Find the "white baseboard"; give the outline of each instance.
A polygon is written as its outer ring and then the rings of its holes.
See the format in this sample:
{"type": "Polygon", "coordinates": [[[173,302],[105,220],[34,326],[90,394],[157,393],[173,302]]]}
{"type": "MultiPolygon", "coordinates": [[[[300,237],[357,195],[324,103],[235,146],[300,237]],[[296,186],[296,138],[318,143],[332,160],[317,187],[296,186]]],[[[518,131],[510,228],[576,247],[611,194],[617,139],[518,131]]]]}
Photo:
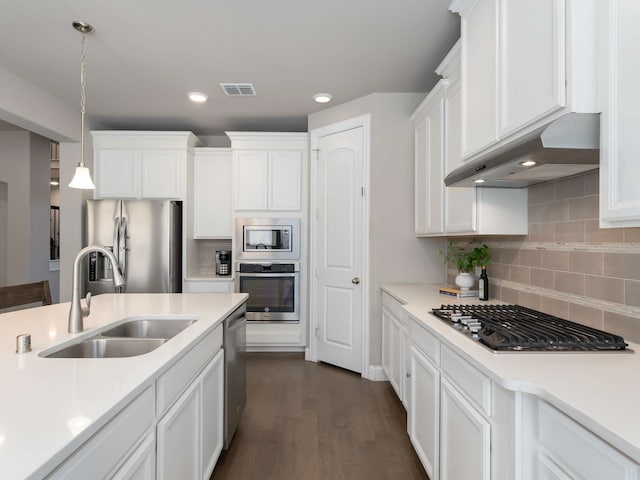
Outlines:
{"type": "Polygon", "coordinates": [[[248,344],[246,348],[246,352],[304,352],[305,348],[304,346],[286,345],[264,345],[258,344],[250,345],[248,344]]]}
{"type": "Polygon", "coordinates": [[[369,374],[368,379],[372,381],[388,381],[387,377],[381,365],[369,365],[368,372],[369,374]]]}

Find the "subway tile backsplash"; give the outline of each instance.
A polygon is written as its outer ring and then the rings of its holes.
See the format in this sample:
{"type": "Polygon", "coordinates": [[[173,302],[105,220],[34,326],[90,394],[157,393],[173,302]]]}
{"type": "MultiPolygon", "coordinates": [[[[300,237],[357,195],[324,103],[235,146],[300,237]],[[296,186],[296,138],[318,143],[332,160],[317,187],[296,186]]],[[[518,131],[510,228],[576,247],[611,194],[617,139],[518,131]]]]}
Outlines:
{"type": "MultiPolygon", "coordinates": [[[[596,170],[582,175],[529,187],[529,232],[527,236],[485,237],[480,240],[490,246],[492,261],[488,269],[491,297],[510,303],[517,303],[593,327],[607,330],[624,336],[628,340],[640,343],[640,228],[599,229],[599,178],[596,170]]],[[[451,282],[456,272],[449,270],[451,282]]]]}

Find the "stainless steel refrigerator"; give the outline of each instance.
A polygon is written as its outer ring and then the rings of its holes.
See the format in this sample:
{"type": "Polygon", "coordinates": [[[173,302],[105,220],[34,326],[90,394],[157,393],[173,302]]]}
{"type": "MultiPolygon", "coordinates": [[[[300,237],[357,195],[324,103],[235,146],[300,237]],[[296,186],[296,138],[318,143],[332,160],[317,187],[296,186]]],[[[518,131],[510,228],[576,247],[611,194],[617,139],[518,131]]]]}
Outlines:
{"type": "MultiPolygon", "coordinates": [[[[182,291],[182,203],[178,201],[152,200],[88,200],[86,212],[86,245],[97,244],[111,249],[116,257],[126,281],[125,287],[120,287],[120,292],[133,293],[178,293],[182,291]]],[[[103,293],[113,293],[112,272],[109,261],[101,253],[90,253],[85,268],[85,293],[90,291],[93,295],[103,293]]]]}

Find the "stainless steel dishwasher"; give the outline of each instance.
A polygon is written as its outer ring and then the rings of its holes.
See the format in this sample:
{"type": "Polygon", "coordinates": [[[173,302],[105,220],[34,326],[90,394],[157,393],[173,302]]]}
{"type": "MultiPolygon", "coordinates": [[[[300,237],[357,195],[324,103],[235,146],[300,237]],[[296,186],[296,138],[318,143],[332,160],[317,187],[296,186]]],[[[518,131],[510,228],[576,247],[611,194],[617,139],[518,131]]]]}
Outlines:
{"type": "Polygon", "coordinates": [[[223,340],[225,372],[224,379],[225,396],[224,409],[224,449],[228,448],[238,427],[246,402],[246,305],[245,303],[226,318],[223,325],[223,340]]]}

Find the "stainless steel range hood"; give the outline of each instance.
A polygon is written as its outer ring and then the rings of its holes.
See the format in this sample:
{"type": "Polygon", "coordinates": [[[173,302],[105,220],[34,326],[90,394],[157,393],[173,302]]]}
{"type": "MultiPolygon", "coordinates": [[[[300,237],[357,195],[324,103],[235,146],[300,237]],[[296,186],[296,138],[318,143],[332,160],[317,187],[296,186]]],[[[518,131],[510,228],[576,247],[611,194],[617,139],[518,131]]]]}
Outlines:
{"type": "Polygon", "coordinates": [[[598,168],[599,164],[599,142],[600,114],[571,113],[561,117],[528,135],[506,144],[498,149],[468,163],[450,173],[445,179],[445,186],[466,187],[489,187],[520,188],[547,181],[577,174],[598,168]],[[536,162],[531,166],[523,166],[523,162],[536,162]],[[481,184],[476,180],[485,180],[481,184]]]}

